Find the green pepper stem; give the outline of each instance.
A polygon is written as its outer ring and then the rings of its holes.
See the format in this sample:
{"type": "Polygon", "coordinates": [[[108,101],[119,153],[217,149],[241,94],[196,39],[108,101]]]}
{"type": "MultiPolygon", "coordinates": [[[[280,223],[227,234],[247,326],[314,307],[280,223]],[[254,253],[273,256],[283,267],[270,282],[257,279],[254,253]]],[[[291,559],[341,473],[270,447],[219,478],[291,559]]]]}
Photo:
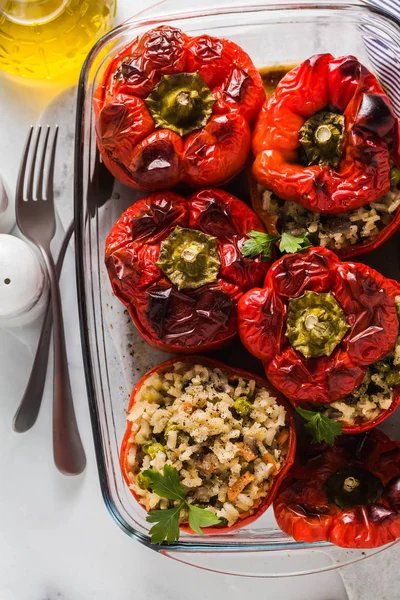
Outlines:
{"type": "Polygon", "coordinates": [[[305,358],[313,358],[321,356],[330,356],[345,335],[349,327],[343,310],[331,292],[325,293],[318,293],[311,291],[306,291],[302,296],[290,299],[288,307],[286,334],[292,346],[297,350],[302,353],[305,358]]]}
{"type": "Polygon", "coordinates": [[[184,228],[177,226],[161,244],[159,257],[156,264],[179,290],[186,288],[196,289],[204,285],[217,281],[220,266],[220,262],[216,238],[194,229],[184,228]]]}
{"type": "Polygon", "coordinates": [[[319,146],[323,146],[329,143],[334,135],[333,130],[333,128],[327,124],[323,124],[325,125],[320,125],[317,129],[314,136],[316,142],[319,146]]]}
{"type": "Polygon", "coordinates": [[[299,131],[300,141],[306,154],[309,166],[315,164],[335,167],[339,164],[342,154],[344,138],[345,124],[344,117],[345,116],[327,111],[320,111],[307,120],[299,131]]]}
{"type": "Polygon", "coordinates": [[[163,76],[145,101],[148,108],[155,122],[156,126],[172,130],[180,135],[184,135],[205,125],[210,117],[216,100],[208,87],[198,73],[179,73],[163,76]]]}
{"type": "Polygon", "coordinates": [[[344,480],[343,487],[346,492],[351,492],[355,489],[360,485],[360,481],[354,477],[350,476],[351,477],[348,477],[344,480]]]}
{"type": "Polygon", "coordinates": [[[312,313],[305,318],[305,326],[307,330],[311,331],[315,326],[318,322],[318,317],[312,313]]]}
{"type": "Polygon", "coordinates": [[[379,500],[383,491],[383,484],[379,477],[364,468],[350,463],[350,465],[342,468],[328,476],[323,485],[328,501],[335,504],[344,510],[357,506],[372,504],[379,500]]]}
{"type": "Polygon", "coordinates": [[[181,255],[182,259],[186,262],[191,263],[195,262],[198,255],[203,249],[200,245],[193,241],[190,245],[183,249],[181,255]]]}

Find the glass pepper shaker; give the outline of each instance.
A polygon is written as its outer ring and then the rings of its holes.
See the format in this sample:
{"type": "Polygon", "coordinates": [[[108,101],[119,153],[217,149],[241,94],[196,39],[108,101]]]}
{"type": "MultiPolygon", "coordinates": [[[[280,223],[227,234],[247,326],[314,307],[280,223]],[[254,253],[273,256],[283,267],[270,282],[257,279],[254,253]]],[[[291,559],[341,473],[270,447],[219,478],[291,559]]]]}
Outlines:
{"type": "Polygon", "coordinates": [[[11,235],[0,234],[0,327],[18,327],[26,325],[34,321],[44,312],[48,298],[48,286],[46,273],[39,259],[30,245],[21,239],[11,235]]]}

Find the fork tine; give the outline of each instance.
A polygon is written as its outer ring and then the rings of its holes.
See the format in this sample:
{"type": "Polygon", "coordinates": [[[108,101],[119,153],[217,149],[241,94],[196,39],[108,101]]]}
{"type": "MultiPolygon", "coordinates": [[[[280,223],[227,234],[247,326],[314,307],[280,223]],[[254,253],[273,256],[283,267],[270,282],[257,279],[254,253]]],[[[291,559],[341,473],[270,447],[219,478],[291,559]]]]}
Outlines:
{"type": "Polygon", "coordinates": [[[18,201],[23,200],[24,196],[24,188],[25,174],[26,168],[29,152],[33,131],[34,128],[31,125],[25,144],[22,161],[21,162],[18,175],[16,190],[17,209],[18,211],[18,201]]]}
{"type": "Polygon", "coordinates": [[[50,156],[50,161],[48,169],[47,179],[46,186],[46,192],[45,199],[48,201],[53,202],[54,198],[53,194],[54,178],[54,174],[55,158],[57,142],[58,132],[58,127],[56,124],[54,134],[51,145],[50,156]]]}
{"type": "Polygon", "coordinates": [[[27,192],[27,199],[32,201],[33,197],[33,190],[34,178],[36,162],[37,153],[41,134],[41,128],[39,125],[38,129],[35,142],[34,149],[32,157],[30,170],[28,179],[27,192]]]}
{"type": "Polygon", "coordinates": [[[42,154],[40,164],[39,174],[37,182],[36,192],[36,196],[37,200],[43,199],[43,182],[45,166],[46,153],[49,136],[50,130],[50,126],[47,126],[47,129],[43,146],[42,150],[42,154]]]}

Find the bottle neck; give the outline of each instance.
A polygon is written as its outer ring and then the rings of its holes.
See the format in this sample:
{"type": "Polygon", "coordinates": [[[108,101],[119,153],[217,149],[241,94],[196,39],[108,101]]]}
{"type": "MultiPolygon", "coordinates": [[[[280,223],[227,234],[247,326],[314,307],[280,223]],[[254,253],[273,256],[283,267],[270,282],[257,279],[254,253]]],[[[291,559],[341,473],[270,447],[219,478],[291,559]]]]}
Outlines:
{"type": "Polygon", "coordinates": [[[70,2],[70,0],[0,0],[0,13],[13,22],[25,25],[41,24],[52,20],[56,18],[60,15],[70,2]]]}

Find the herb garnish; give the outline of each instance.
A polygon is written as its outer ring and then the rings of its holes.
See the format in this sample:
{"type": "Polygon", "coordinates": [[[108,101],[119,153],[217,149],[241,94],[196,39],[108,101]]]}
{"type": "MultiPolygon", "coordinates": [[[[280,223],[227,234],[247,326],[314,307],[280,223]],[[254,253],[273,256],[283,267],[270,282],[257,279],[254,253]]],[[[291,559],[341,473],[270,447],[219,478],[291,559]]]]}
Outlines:
{"type": "Polygon", "coordinates": [[[296,411],[306,422],[305,427],[310,431],[313,442],[319,442],[324,441],[330,444],[334,444],[335,438],[342,434],[342,425],[338,422],[329,418],[318,412],[307,410],[297,407],[296,411]]]}
{"type": "Polygon", "coordinates": [[[308,248],[312,246],[311,242],[308,238],[308,233],[304,233],[300,235],[296,236],[286,233],[282,233],[279,248],[280,252],[294,253],[308,248]]]}
{"type": "Polygon", "coordinates": [[[247,234],[250,239],[245,242],[242,247],[241,251],[244,256],[248,257],[253,258],[261,254],[263,260],[267,260],[271,258],[273,245],[279,238],[279,236],[274,235],[256,231],[252,230],[247,234]]]}
{"type": "Polygon", "coordinates": [[[267,260],[271,258],[273,245],[280,239],[279,248],[281,252],[293,253],[303,250],[312,246],[312,245],[308,238],[308,233],[304,233],[298,236],[294,236],[285,232],[280,236],[252,230],[247,234],[250,239],[243,244],[241,251],[244,256],[253,258],[261,254],[262,260],[267,260]]]}
{"type": "Polygon", "coordinates": [[[151,538],[151,542],[155,544],[159,544],[166,540],[169,544],[179,539],[180,532],[179,527],[180,514],[182,509],[186,508],[188,512],[188,518],[190,527],[199,535],[203,535],[202,527],[206,527],[219,524],[221,520],[209,510],[191,504],[186,501],[184,489],[180,482],[178,472],[176,468],[169,465],[164,465],[163,474],[153,469],[147,469],[141,472],[149,481],[149,488],[155,493],[161,497],[170,500],[176,500],[178,503],[170,509],[152,510],[148,513],[146,520],[151,523],[156,523],[149,531],[151,538]]]}

